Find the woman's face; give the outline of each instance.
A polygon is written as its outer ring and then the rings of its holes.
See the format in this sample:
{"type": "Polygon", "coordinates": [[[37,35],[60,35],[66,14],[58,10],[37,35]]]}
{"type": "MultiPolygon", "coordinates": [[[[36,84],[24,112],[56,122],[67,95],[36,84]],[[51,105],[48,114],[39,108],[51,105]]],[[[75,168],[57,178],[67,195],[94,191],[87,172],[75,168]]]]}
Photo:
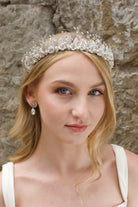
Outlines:
{"type": "Polygon", "coordinates": [[[36,89],[34,90],[34,94],[33,98],[37,103],[39,107],[40,111],[42,128],[42,133],[49,139],[50,137],[67,143],[78,144],[84,143],[89,135],[94,129],[101,118],[103,114],[105,106],[104,96],[105,92],[105,86],[103,81],[96,67],[90,59],[82,54],[73,52],[75,53],[70,56],[64,58],[58,61],[51,66],[44,74],[36,89]]]}

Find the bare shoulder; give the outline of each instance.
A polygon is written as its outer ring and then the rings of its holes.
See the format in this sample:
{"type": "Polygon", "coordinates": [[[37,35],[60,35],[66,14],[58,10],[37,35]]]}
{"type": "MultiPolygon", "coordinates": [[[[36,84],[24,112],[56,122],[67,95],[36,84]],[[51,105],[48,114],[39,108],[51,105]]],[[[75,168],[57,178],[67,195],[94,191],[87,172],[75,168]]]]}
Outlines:
{"type": "Polygon", "coordinates": [[[3,207],[5,206],[4,203],[2,192],[2,172],[0,172],[0,206],[3,207]]]}
{"type": "Polygon", "coordinates": [[[138,196],[137,198],[138,192],[138,155],[135,154],[127,150],[125,150],[127,156],[128,166],[128,204],[133,207],[133,206],[135,207],[137,205],[138,201],[138,196]]]}
{"type": "Polygon", "coordinates": [[[127,156],[128,166],[129,174],[133,176],[136,176],[134,175],[138,176],[138,155],[137,155],[134,153],[130,151],[126,150],[125,151],[127,156]]]}

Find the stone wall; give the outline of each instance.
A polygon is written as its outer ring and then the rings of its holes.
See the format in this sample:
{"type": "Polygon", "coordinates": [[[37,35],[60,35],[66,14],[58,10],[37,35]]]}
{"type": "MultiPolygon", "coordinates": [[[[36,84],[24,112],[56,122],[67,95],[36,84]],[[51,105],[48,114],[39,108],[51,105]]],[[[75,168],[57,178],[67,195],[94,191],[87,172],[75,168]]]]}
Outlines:
{"type": "Polygon", "coordinates": [[[137,57],[137,46],[136,33],[138,25],[136,11],[136,0],[62,0],[0,0],[0,165],[6,161],[8,156],[16,149],[14,148],[9,141],[7,134],[14,122],[16,112],[18,104],[18,96],[17,92],[21,82],[22,77],[20,60],[26,49],[32,40],[37,38],[37,36],[41,37],[46,34],[49,34],[65,30],[66,31],[72,31],[73,27],[78,26],[81,31],[90,31],[101,35],[103,39],[107,41],[112,46],[115,57],[115,66],[112,72],[116,102],[117,124],[116,132],[110,142],[119,144],[132,151],[138,154],[138,138],[137,140],[138,131],[136,127],[136,123],[138,120],[138,111],[136,83],[137,79],[136,69],[138,60],[137,57]]]}

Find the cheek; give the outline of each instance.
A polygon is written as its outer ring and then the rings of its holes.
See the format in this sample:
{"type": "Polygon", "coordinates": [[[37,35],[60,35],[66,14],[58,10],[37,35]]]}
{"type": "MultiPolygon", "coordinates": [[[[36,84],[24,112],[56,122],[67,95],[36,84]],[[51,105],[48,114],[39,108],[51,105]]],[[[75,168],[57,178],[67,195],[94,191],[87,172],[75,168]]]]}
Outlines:
{"type": "Polygon", "coordinates": [[[104,111],[105,106],[105,102],[104,97],[96,97],[94,101],[93,102],[93,107],[97,110],[102,112],[103,111],[104,111]]]}
{"type": "Polygon", "coordinates": [[[54,120],[59,119],[63,113],[64,109],[65,108],[60,105],[62,104],[60,104],[56,101],[51,98],[52,97],[46,98],[42,97],[44,98],[39,101],[40,102],[39,106],[41,117],[41,118],[46,119],[53,119],[54,117],[54,120]]]}
{"type": "Polygon", "coordinates": [[[102,116],[104,112],[105,108],[105,103],[104,99],[102,99],[96,103],[95,104],[93,110],[95,114],[95,117],[99,120],[102,116]]]}
{"type": "Polygon", "coordinates": [[[93,130],[97,125],[101,119],[104,113],[105,109],[105,101],[103,100],[99,102],[93,106],[93,111],[91,115],[91,123],[93,123],[92,128],[92,132],[93,130]]]}
{"type": "Polygon", "coordinates": [[[105,100],[103,99],[100,106],[101,110],[100,109],[101,115],[103,115],[105,108],[105,100]]]}

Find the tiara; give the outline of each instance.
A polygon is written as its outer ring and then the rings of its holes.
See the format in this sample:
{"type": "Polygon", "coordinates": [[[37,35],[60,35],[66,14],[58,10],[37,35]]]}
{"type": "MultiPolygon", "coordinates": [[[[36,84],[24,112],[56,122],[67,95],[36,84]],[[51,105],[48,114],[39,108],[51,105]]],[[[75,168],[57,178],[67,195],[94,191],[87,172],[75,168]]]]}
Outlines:
{"type": "Polygon", "coordinates": [[[96,35],[88,35],[86,36],[82,33],[74,32],[72,33],[64,32],[59,34],[54,35],[50,35],[49,38],[43,39],[33,46],[30,51],[26,52],[21,61],[25,70],[28,72],[32,69],[35,63],[36,63],[44,57],[49,54],[53,54],[58,52],[61,51],[67,51],[65,50],[72,51],[84,51],[89,53],[98,55],[99,56],[104,58],[109,64],[112,69],[114,64],[114,59],[113,54],[111,48],[96,35]]]}

